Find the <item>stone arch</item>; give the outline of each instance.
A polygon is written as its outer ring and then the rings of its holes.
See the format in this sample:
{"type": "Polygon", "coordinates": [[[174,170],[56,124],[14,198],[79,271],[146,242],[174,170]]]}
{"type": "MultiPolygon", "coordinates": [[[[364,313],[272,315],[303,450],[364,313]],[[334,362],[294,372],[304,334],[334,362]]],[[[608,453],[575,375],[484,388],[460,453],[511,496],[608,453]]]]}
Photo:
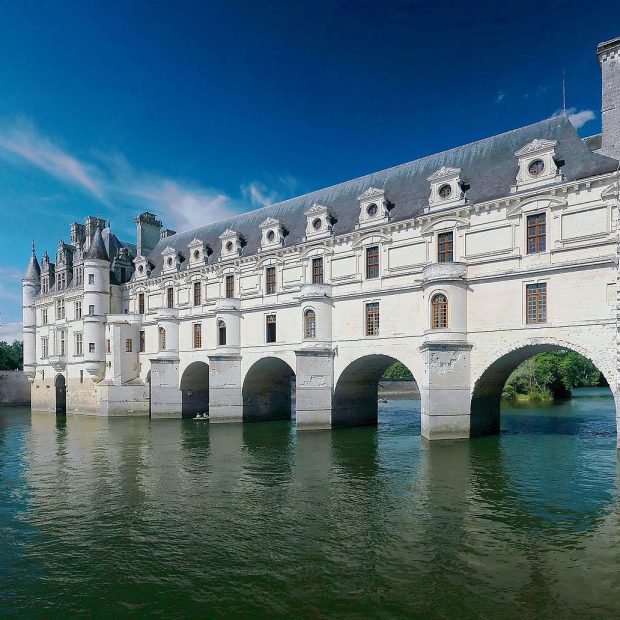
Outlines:
{"type": "Polygon", "coordinates": [[[334,389],[332,412],[332,427],[375,425],[378,419],[378,390],[379,382],[388,367],[395,362],[401,362],[397,358],[384,354],[370,354],[357,358],[346,366],[340,374],[334,389]]]}
{"type": "Polygon", "coordinates": [[[266,357],[258,360],[251,366],[245,375],[242,388],[243,408],[243,421],[262,421],[284,419],[292,419],[292,394],[295,376],[295,372],[288,363],[278,357],[266,357]]]}
{"type": "Polygon", "coordinates": [[[616,388],[615,375],[609,361],[600,356],[606,352],[592,351],[576,343],[554,338],[532,338],[517,342],[495,353],[478,374],[472,377],[470,421],[470,433],[472,437],[498,433],[500,425],[500,411],[502,390],[509,376],[517,366],[531,357],[539,353],[562,350],[569,350],[578,353],[592,362],[608,382],[618,411],[618,396],[616,388]]]}
{"type": "Polygon", "coordinates": [[[209,365],[201,361],[196,361],[189,364],[185,369],[181,377],[180,383],[180,387],[182,399],[182,417],[194,417],[199,413],[208,413],[209,405],[209,365]]]}
{"type": "Polygon", "coordinates": [[[67,389],[65,376],[62,374],[57,374],[54,381],[55,391],[55,410],[56,414],[65,415],[67,410],[66,403],[66,393],[67,389]]]}

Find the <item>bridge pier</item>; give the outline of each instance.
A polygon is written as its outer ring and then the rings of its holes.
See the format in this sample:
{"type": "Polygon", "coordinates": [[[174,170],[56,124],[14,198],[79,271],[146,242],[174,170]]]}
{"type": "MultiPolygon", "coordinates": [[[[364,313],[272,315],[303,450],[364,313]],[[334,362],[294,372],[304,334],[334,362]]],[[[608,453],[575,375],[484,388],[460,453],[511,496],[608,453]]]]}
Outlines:
{"type": "Polygon", "coordinates": [[[171,357],[160,357],[151,359],[151,386],[150,390],[151,398],[151,418],[174,418],[182,416],[182,394],[179,388],[179,359],[171,357]]]}
{"type": "Polygon", "coordinates": [[[420,387],[421,399],[421,435],[429,440],[458,439],[470,438],[470,353],[472,346],[465,342],[438,341],[425,343],[421,348],[424,360],[422,379],[420,387]]]}
{"type": "Polygon", "coordinates": [[[241,376],[241,356],[237,354],[209,355],[210,376],[209,381],[209,414],[211,422],[243,422],[243,402],[241,376]]]}
{"type": "Polygon", "coordinates": [[[296,364],[297,368],[296,387],[296,422],[297,430],[309,430],[330,429],[332,425],[332,412],[334,365],[334,352],[330,349],[305,349],[296,351],[296,364]]]}

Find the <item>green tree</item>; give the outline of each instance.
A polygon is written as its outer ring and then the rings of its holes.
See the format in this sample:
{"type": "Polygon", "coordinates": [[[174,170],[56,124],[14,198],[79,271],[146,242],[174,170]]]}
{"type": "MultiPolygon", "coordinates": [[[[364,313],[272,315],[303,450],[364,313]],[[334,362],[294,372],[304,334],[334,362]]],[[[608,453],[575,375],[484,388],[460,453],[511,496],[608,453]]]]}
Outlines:
{"type": "Polygon", "coordinates": [[[15,341],[10,345],[4,341],[0,341],[0,370],[21,370],[23,367],[23,344],[19,341],[15,341]]]}
{"type": "Polygon", "coordinates": [[[387,368],[383,375],[382,379],[387,380],[412,380],[413,376],[407,367],[403,364],[399,362],[395,362],[387,368]]]}

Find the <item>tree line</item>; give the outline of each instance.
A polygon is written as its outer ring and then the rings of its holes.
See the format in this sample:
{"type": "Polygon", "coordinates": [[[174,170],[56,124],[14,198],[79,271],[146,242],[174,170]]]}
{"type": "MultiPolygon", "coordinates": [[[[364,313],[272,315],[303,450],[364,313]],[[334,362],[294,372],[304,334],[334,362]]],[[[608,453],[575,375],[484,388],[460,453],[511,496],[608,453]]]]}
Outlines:
{"type": "Polygon", "coordinates": [[[14,341],[11,345],[5,341],[0,341],[0,370],[21,370],[23,367],[23,343],[20,341],[14,341]]]}

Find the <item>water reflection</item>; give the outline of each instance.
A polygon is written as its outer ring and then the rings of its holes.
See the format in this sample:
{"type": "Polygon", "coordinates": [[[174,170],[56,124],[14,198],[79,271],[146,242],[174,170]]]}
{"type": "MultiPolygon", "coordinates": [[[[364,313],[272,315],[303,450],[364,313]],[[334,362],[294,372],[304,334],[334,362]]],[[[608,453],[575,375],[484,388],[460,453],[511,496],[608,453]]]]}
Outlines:
{"type": "Polygon", "coordinates": [[[419,437],[419,401],[393,401],[380,407],[380,427],[297,433],[290,423],[212,424],[190,420],[120,420],[69,415],[58,422],[53,415],[15,411],[0,417],[0,517],[6,543],[0,550],[0,562],[5,572],[2,607],[22,615],[96,613],[100,615],[243,616],[379,616],[480,617],[618,615],[620,604],[615,568],[620,560],[620,511],[613,402],[586,398],[543,410],[504,411],[502,435],[472,441],[429,443],[419,437]]]}

